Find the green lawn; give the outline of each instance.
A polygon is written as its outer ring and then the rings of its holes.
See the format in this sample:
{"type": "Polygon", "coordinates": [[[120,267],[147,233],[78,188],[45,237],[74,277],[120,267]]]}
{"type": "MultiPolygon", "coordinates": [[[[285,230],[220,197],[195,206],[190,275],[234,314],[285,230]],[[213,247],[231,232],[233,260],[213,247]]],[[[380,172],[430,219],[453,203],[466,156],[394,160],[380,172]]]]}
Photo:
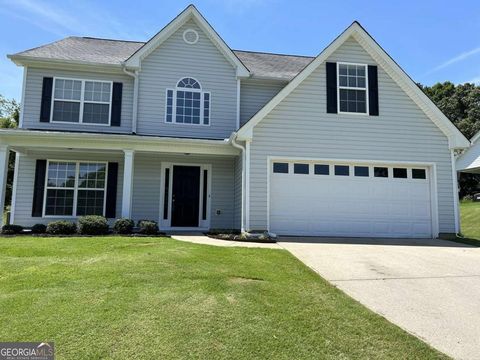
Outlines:
{"type": "Polygon", "coordinates": [[[445,357],[421,341],[368,310],[326,282],[285,251],[280,250],[214,247],[180,242],[166,238],[44,238],[18,237],[0,239],[0,340],[5,341],[55,341],[58,359],[173,359],[177,358],[224,359],[436,359],[445,357]]]}
{"type": "Polygon", "coordinates": [[[461,228],[462,234],[465,238],[475,241],[480,247],[480,202],[465,201],[461,201],[460,205],[461,219],[461,228]]]}

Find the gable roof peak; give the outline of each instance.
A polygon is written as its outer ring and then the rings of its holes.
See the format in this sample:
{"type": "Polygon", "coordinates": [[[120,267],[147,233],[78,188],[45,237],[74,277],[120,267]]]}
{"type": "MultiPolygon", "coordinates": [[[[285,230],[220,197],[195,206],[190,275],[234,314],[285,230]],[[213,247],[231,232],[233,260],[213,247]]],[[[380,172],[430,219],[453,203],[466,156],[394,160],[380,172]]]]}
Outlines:
{"type": "Polygon", "coordinates": [[[238,77],[246,77],[250,76],[250,71],[242,62],[213,28],[193,4],[190,4],[178,15],[169,23],[135,52],[123,63],[126,67],[133,68],[140,68],[142,60],[157,48],[183,25],[191,19],[194,19],[197,24],[205,33],[212,42],[231,64],[236,70],[238,77]]]}

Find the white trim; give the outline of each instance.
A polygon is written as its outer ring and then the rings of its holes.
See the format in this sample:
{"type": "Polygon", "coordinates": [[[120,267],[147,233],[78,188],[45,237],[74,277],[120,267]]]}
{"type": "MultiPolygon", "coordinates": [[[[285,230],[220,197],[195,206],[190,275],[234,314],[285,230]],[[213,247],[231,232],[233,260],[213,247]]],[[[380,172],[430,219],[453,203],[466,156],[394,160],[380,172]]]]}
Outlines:
{"type": "Polygon", "coordinates": [[[156,49],[173,34],[184,24],[191,19],[193,19],[199,27],[231,64],[236,70],[236,75],[242,77],[248,77],[251,73],[227,45],[224,41],[215,31],[195,7],[194,5],[190,5],[138,50],[124,63],[127,67],[140,68],[142,60],[156,49]]]}
{"type": "Polygon", "coordinates": [[[0,222],[3,226],[3,214],[5,206],[6,187],[7,183],[8,166],[9,160],[9,154],[10,150],[9,146],[4,145],[0,145],[0,216],[1,214],[0,222]]]}
{"type": "Polygon", "coordinates": [[[113,86],[113,81],[107,80],[97,80],[74,78],[58,77],[54,77],[53,80],[51,97],[50,122],[52,123],[71,124],[77,124],[99,126],[111,126],[111,112],[112,108],[113,86]],[[61,121],[53,120],[54,111],[54,105],[55,101],[68,102],[80,103],[79,116],[79,121],[75,122],[61,121]],[[81,89],[80,100],[68,99],[55,99],[55,85],[57,80],[77,81],[81,81],[81,89]],[[110,84],[110,98],[109,102],[97,101],[89,100],[87,101],[84,99],[85,95],[85,82],[91,82],[106,83],[110,84]],[[88,123],[83,121],[84,113],[84,107],[85,103],[109,105],[108,116],[108,123],[88,123]]]}
{"type": "Polygon", "coordinates": [[[134,177],[134,164],[135,152],[132,150],[124,150],[123,178],[122,199],[122,211],[121,209],[122,218],[126,218],[130,219],[132,214],[133,185],[134,177]]]}
{"type": "Polygon", "coordinates": [[[471,140],[471,144],[473,144],[477,142],[478,139],[479,141],[480,137],[480,131],[479,131],[471,138],[470,142],[471,140]]]}
{"type": "Polygon", "coordinates": [[[199,35],[197,31],[193,29],[189,28],[184,31],[182,36],[185,43],[192,45],[197,43],[199,39],[199,35]],[[187,40],[187,33],[194,33],[196,37],[197,38],[193,41],[191,41],[187,40]]]}
{"type": "Polygon", "coordinates": [[[16,203],[16,202],[18,183],[19,164],[21,155],[18,151],[17,153],[16,151],[15,156],[14,175],[12,187],[12,197],[11,204],[10,217],[10,221],[13,225],[14,223],[16,203]]]}
{"type": "Polygon", "coordinates": [[[452,179],[452,183],[454,212],[455,222],[455,234],[459,234],[461,230],[460,220],[459,207],[458,182],[457,175],[455,156],[455,150],[451,148],[451,163],[452,179]]]}
{"type": "Polygon", "coordinates": [[[237,79],[237,97],[236,120],[236,127],[235,131],[239,131],[238,130],[240,127],[240,113],[241,95],[241,80],[239,79],[237,79]]]}
{"type": "Polygon", "coordinates": [[[251,145],[251,141],[247,140],[245,144],[245,155],[246,161],[245,168],[245,194],[246,192],[245,199],[245,227],[246,231],[250,231],[250,175],[250,166],[251,148],[250,150],[251,145]]]}
{"type": "Polygon", "coordinates": [[[353,36],[358,42],[372,57],[377,63],[406,93],[424,112],[448,138],[450,148],[464,148],[468,147],[470,143],[462,134],[409,77],[371,37],[357,22],[354,22],[328,46],[308,65],[242,127],[238,132],[238,136],[239,140],[244,140],[253,137],[253,128],[261,121],[282,101],[308,77],[336,51],[349,37],[353,36]]]}
{"type": "Polygon", "coordinates": [[[46,169],[45,176],[45,182],[43,198],[42,211],[42,218],[66,218],[71,219],[78,218],[77,211],[77,200],[79,191],[85,191],[89,190],[96,191],[104,191],[103,209],[102,216],[105,216],[106,208],[107,183],[108,175],[108,162],[104,161],[86,160],[76,160],[54,159],[47,159],[46,169]],[[74,195],[72,209],[72,215],[46,215],[47,192],[49,189],[64,190],[70,190],[74,192],[74,195]],[[71,163],[75,163],[75,178],[74,187],[48,187],[48,174],[49,166],[50,162],[71,163]],[[90,163],[105,164],[105,177],[104,186],[103,190],[99,188],[78,188],[79,178],[80,163],[90,163]]]}
{"type": "Polygon", "coordinates": [[[23,129],[24,117],[24,110],[26,87],[27,77],[28,67],[26,66],[25,65],[23,73],[22,90],[20,108],[20,114],[18,127],[23,129]]]}
{"type": "Polygon", "coordinates": [[[246,182],[246,154],[245,147],[237,143],[234,135],[232,135],[231,142],[234,147],[240,149],[241,151],[242,172],[241,175],[241,232],[244,232],[246,228],[245,227],[245,220],[246,208],[245,204],[246,204],[245,200],[246,196],[245,190],[246,182]]]}
{"type": "Polygon", "coordinates": [[[369,115],[369,107],[368,84],[368,64],[353,63],[345,62],[337,62],[336,67],[337,94],[337,113],[342,114],[365,115],[369,115]],[[364,113],[358,112],[340,111],[340,89],[353,90],[358,90],[365,91],[366,106],[366,110],[364,113]],[[365,71],[365,88],[358,87],[342,86],[340,84],[340,76],[339,69],[340,65],[349,65],[360,66],[364,67],[365,71]]]}
{"type": "MultiPolygon", "coordinates": [[[[353,165],[362,164],[374,166],[375,165],[383,165],[389,168],[389,179],[393,179],[390,175],[390,167],[396,166],[421,167],[427,168],[427,178],[420,180],[430,181],[430,193],[432,228],[432,237],[437,238],[439,234],[439,226],[437,190],[437,174],[436,164],[432,162],[399,161],[395,160],[375,160],[353,159],[314,158],[308,157],[274,156],[267,156],[267,231],[270,231],[270,185],[272,169],[272,162],[277,161],[290,162],[294,161],[317,162],[323,162],[330,165],[330,176],[335,176],[332,172],[332,163],[336,163],[353,165]]],[[[372,169],[369,169],[369,177],[378,181],[382,181],[383,178],[374,178],[372,169]]],[[[352,170],[350,165],[350,174],[352,174],[351,170],[352,170]]],[[[342,175],[337,177],[341,179],[342,175]]],[[[348,176],[349,179],[354,176],[348,176]]],[[[410,178],[407,180],[416,180],[410,178]]],[[[323,175],[315,175],[319,176],[323,175]]]]}
{"type": "Polygon", "coordinates": [[[192,230],[201,231],[210,229],[211,223],[212,212],[211,205],[212,201],[211,197],[212,181],[212,165],[208,163],[195,163],[173,162],[162,162],[161,165],[160,188],[160,194],[159,223],[162,230],[173,231],[177,230],[190,231],[192,230]],[[173,203],[172,205],[174,166],[187,166],[198,167],[200,172],[199,193],[199,202],[198,227],[171,227],[173,203]],[[203,171],[207,169],[207,200],[206,219],[202,220],[203,204],[203,198],[205,195],[203,192],[203,171]],[[169,171],[169,187],[167,197],[168,195],[168,212],[167,219],[164,219],[165,186],[165,171],[168,167],[169,171]]]}
{"type": "Polygon", "coordinates": [[[177,81],[175,88],[166,88],[165,93],[165,111],[164,121],[166,124],[170,124],[192,126],[210,126],[212,117],[212,99],[211,92],[207,91],[203,91],[203,88],[200,82],[195,78],[191,76],[184,76],[177,81]],[[200,107],[199,122],[198,124],[192,123],[177,122],[176,116],[177,100],[177,91],[200,93],[200,107]],[[197,82],[201,89],[179,87],[178,84],[181,80],[189,78],[197,82]],[[168,91],[172,91],[172,121],[167,121],[168,91]],[[205,124],[204,110],[205,94],[209,94],[209,113],[208,124],[205,124]]]}
{"type": "Polygon", "coordinates": [[[133,134],[136,134],[137,130],[137,126],[138,104],[138,98],[139,80],[138,71],[134,70],[136,71],[131,72],[129,71],[125,68],[123,68],[123,72],[128,75],[132,77],[133,77],[134,81],[133,104],[132,115],[132,125],[131,129],[133,134]]]}

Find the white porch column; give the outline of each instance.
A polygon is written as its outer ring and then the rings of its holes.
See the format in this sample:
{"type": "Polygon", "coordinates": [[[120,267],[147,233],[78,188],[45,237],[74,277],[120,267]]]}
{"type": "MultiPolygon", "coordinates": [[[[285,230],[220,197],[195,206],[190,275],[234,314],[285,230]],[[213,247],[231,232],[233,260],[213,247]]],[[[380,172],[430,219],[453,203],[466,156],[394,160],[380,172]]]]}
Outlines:
{"type": "Polygon", "coordinates": [[[134,150],[124,150],[124,165],[123,184],[122,207],[122,218],[131,218],[132,200],[133,187],[134,165],[134,150]]]}
{"type": "Polygon", "coordinates": [[[9,147],[5,145],[0,145],[0,217],[0,222],[3,226],[3,216],[5,204],[6,187],[7,181],[8,166],[9,152],[9,147]]]}

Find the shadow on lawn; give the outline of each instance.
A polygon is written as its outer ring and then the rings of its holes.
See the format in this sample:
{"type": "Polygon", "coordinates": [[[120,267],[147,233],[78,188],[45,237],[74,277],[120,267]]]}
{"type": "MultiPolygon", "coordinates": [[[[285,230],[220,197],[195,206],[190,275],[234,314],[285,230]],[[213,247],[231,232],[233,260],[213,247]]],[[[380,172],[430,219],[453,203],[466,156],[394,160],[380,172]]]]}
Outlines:
{"type": "Polygon", "coordinates": [[[458,237],[455,239],[450,240],[436,239],[410,239],[406,238],[402,239],[392,238],[358,238],[324,237],[300,237],[280,236],[277,242],[313,243],[334,244],[374,245],[403,246],[414,246],[437,247],[457,247],[480,246],[480,241],[478,240],[458,237]]]}

